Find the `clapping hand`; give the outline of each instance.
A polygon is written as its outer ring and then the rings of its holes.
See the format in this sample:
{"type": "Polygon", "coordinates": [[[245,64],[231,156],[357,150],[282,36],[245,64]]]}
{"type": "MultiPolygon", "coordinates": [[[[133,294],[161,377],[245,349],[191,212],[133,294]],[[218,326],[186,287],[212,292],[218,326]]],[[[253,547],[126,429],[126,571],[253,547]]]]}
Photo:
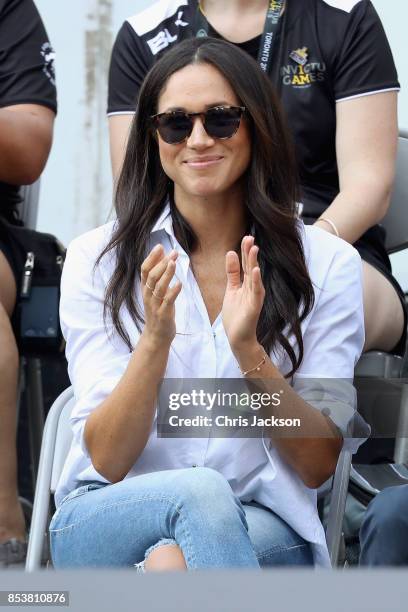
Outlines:
{"type": "Polygon", "coordinates": [[[165,255],[162,245],[157,245],[143,262],[141,269],[141,282],[146,324],[144,333],[158,341],[172,341],[176,333],[175,314],[175,301],[181,290],[182,284],[178,280],[173,287],[169,288],[170,283],[174,276],[176,268],[177,250],[165,255]]]}
{"type": "Polygon", "coordinates": [[[254,238],[250,236],[245,236],[242,241],[241,246],[243,279],[241,272],[241,267],[238,254],[230,250],[226,255],[226,263],[227,285],[222,308],[222,317],[224,328],[232,350],[237,350],[246,345],[256,342],[256,331],[259,318],[264,302],[265,292],[257,259],[259,250],[254,244],[254,238]]]}

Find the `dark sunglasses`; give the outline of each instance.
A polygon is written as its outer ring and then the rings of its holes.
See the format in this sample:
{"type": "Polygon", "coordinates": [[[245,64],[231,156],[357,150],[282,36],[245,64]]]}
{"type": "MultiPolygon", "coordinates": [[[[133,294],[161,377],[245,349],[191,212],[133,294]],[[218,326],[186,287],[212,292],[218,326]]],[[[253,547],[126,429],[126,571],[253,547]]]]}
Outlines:
{"type": "Polygon", "coordinates": [[[204,128],[206,132],[211,138],[220,139],[226,139],[230,138],[238,131],[243,113],[246,111],[246,107],[223,106],[211,108],[204,112],[190,113],[176,110],[153,115],[151,118],[163,141],[169,144],[180,144],[190,136],[193,130],[194,123],[193,118],[198,116],[202,119],[204,128]]]}

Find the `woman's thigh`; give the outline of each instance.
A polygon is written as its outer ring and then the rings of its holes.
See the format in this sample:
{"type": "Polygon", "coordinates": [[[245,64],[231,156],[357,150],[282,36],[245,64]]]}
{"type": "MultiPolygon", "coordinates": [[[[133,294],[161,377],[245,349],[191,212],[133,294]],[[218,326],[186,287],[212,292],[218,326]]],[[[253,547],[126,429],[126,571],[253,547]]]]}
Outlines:
{"type": "Polygon", "coordinates": [[[133,477],[111,485],[95,483],[81,487],[66,497],[55,513],[50,526],[51,550],[55,567],[104,566],[131,566],[144,560],[146,550],[163,540],[174,539],[181,547],[188,567],[195,568],[204,567],[259,566],[248,535],[244,509],[221,474],[208,468],[192,468],[183,470],[170,470],[133,477]]]}
{"type": "Polygon", "coordinates": [[[16,298],[16,284],[13,272],[9,263],[3,252],[0,249],[0,301],[9,318],[11,317],[15,306],[16,298]]]}
{"type": "Polygon", "coordinates": [[[243,503],[245,511],[248,527],[248,534],[250,538],[259,563],[261,567],[266,567],[288,565],[313,565],[313,558],[310,544],[301,538],[289,525],[273,512],[267,508],[255,502],[243,503]]]}
{"type": "Polygon", "coordinates": [[[366,338],[364,351],[375,349],[390,351],[395,347],[400,339],[403,332],[404,322],[404,311],[400,299],[396,290],[389,280],[378,270],[374,266],[363,260],[363,288],[365,327],[366,338]]]}
{"type": "Polygon", "coordinates": [[[160,540],[165,538],[168,526],[172,522],[178,511],[177,498],[167,490],[164,476],[160,484],[157,477],[166,473],[157,473],[126,479],[114,484],[107,485],[96,483],[81,486],[66,497],[53,516],[50,526],[51,549],[53,562],[56,567],[92,566],[97,567],[131,566],[142,561],[146,550],[160,540]]]}

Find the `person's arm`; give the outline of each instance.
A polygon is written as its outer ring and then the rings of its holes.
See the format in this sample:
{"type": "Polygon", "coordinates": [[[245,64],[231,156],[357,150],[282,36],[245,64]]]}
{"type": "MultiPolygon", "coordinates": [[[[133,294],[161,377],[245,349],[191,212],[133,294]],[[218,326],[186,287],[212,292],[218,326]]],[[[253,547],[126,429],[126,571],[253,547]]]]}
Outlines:
{"type": "Polygon", "coordinates": [[[67,344],[66,349],[69,372],[77,401],[71,416],[71,423],[75,434],[79,437],[84,453],[89,456],[96,470],[109,481],[117,482],[124,478],[144,449],[151,431],[158,388],[166,367],[171,342],[175,334],[175,300],[181,289],[181,283],[177,282],[172,288],[167,289],[174,274],[176,253],[165,256],[162,247],[152,251],[143,264],[141,289],[144,306],[145,326],[141,335],[133,338],[135,349],[131,355],[127,346],[110,324],[105,328],[103,309],[105,289],[108,280],[99,266],[93,273],[94,252],[100,249],[92,247],[93,240],[87,236],[86,242],[81,239],[69,246],[62,279],[61,304],[61,324],[67,344]],[[166,297],[163,301],[154,296],[147,285],[155,287],[155,294],[166,297]]]}
{"type": "MultiPolygon", "coordinates": [[[[380,221],[386,213],[393,182],[397,140],[397,93],[399,89],[398,77],[389,43],[380,19],[372,2],[356,2],[348,13],[346,26],[334,43],[335,52],[330,61],[332,71],[333,97],[336,102],[336,150],[339,178],[339,193],[322,216],[333,221],[341,237],[353,244],[365,231],[380,221]]],[[[318,226],[325,230],[334,233],[329,223],[319,221],[318,226]]]]}
{"type": "MultiPolygon", "coordinates": [[[[282,435],[270,434],[274,445],[285,460],[296,472],[307,487],[316,489],[332,476],[336,468],[337,462],[343,443],[343,438],[340,432],[331,420],[303,399],[291,386],[271,360],[267,358],[265,363],[258,373],[257,369],[246,376],[247,380],[255,381],[261,378],[259,386],[255,383],[253,388],[257,391],[271,394],[276,393],[278,386],[281,399],[280,405],[266,410],[266,417],[273,416],[277,419],[291,419],[300,421],[300,428],[287,428],[282,435]],[[267,381],[277,381],[269,386],[267,381]]],[[[255,340],[250,343],[231,347],[242,371],[252,368],[261,360],[263,353],[263,347],[255,340]]],[[[273,428],[266,427],[266,432],[273,432],[273,428]]]]}
{"type": "MultiPolygon", "coordinates": [[[[307,396],[311,387],[327,378],[326,389],[332,387],[330,379],[353,378],[353,369],[361,351],[364,339],[362,307],[361,272],[361,261],[354,249],[347,249],[331,267],[330,275],[318,298],[314,314],[304,336],[304,357],[301,366],[296,374],[303,378],[303,394],[307,396]]],[[[340,410],[341,418],[337,420],[334,409],[330,418],[304,398],[287,381],[268,356],[259,370],[252,371],[246,377],[257,392],[275,393],[278,388],[282,399],[279,406],[268,407],[268,414],[277,418],[300,419],[300,428],[287,429],[282,436],[271,435],[272,440],[281,455],[309,488],[317,488],[334,473],[343,442],[342,431],[346,432],[346,424],[342,420],[345,415],[348,421],[353,415],[353,409],[345,405],[340,410]]],[[[244,238],[242,258],[244,274],[244,280],[241,287],[239,258],[233,251],[227,254],[226,268],[228,281],[223,307],[223,321],[232,351],[242,371],[252,370],[262,360],[263,350],[256,338],[257,321],[263,304],[264,290],[257,261],[257,251],[252,238],[244,238]]],[[[338,384],[338,397],[328,395],[323,407],[318,401],[319,408],[333,407],[341,403],[345,388],[349,388],[350,384],[346,379],[343,384],[338,384]]]]}
{"type": "Polygon", "coordinates": [[[34,104],[19,104],[0,109],[0,180],[14,185],[25,185],[33,183],[40,175],[46,163],[51,147],[55,113],[47,107],[34,104]]]}
{"type": "Polygon", "coordinates": [[[129,22],[125,21],[118,33],[113,47],[110,62],[108,85],[108,113],[111,163],[114,182],[118,179],[125,154],[130,126],[135,112],[138,95],[144,79],[152,63],[153,59],[151,52],[143,38],[138,35],[135,29],[129,22]]]}
{"type": "Polygon", "coordinates": [[[120,115],[113,115],[109,117],[109,128],[110,150],[113,180],[116,182],[119,176],[122,166],[126,150],[127,142],[130,129],[134,114],[122,114],[120,115]]]}
{"type": "Polygon", "coordinates": [[[95,409],[87,419],[84,432],[84,439],[93,465],[97,472],[113,483],[118,482],[124,478],[142,452],[147,443],[151,431],[159,383],[164,375],[170,348],[170,344],[147,334],[142,334],[132,356],[126,371],[113,391],[100,406],[95,409]]]}
{"type": "Polygon", "coordinates": [[[33,0],[13,0],[13,2],[0,3],[0,39],[1,43],[0,60],[0,181],[17,185],[31,184],[39,177],[44,167],[51,147],[54,119],[57,107],[54,66],[54,53],[49,41],[46,30],[33,0]]]}
{"type": "MultiPolygon", "coordinates": [[[[341,237],[352,244],[369,228],[381,221],[388,209],[394,179],[398,132],[397,121],[397,93],[390,91],[338,102],[336,106],[337,129],[336,134],[336,150],[339,174],[340,192],[322,216],[333,221],[341,237]]],[[[334,234],[333,228],[325,221],[317,221],[317,226],[334,234]]]]}

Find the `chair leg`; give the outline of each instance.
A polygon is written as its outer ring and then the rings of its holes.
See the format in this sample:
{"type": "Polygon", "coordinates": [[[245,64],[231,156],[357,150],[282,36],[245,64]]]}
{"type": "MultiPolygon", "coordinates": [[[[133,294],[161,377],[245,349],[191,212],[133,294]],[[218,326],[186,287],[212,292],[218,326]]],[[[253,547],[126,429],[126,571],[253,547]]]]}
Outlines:
{"type": "Polygon", "coordinates": [[[27,361],[27,388],[28,418],[29,434],[33,479],[33,489],[35,490],[41,446],[42,436],[45,422],[44,415],[44,409],[43,392],[41,372],[41,361],[37,358],[29,358],[27,361]]]}
{"type": "Polygon", "coordinates": [[[25,369],[26,367],[26,359],[21,356],[20,361],[18,379],[18,383],[16,405],[16,430],[18,430],[19,420],[21,409],[21,403],[25,389],[26,383],[25,369]]]}
{"type": "Polygon", "coordinates": [[[395,463],[408,463],[408,384],[402,384],[401,397],[399,416],[398,427],[396,435],[394,458],[395,463]]]}
{"type": "Polygon", "coordinates": [[[334,478],[327,524],[326,538],[332,567],[338,566],[342,539],[342,526],[346,502],[351,462],[351,452],[343,449],[340,454],[338,461],[334,478]]]}

